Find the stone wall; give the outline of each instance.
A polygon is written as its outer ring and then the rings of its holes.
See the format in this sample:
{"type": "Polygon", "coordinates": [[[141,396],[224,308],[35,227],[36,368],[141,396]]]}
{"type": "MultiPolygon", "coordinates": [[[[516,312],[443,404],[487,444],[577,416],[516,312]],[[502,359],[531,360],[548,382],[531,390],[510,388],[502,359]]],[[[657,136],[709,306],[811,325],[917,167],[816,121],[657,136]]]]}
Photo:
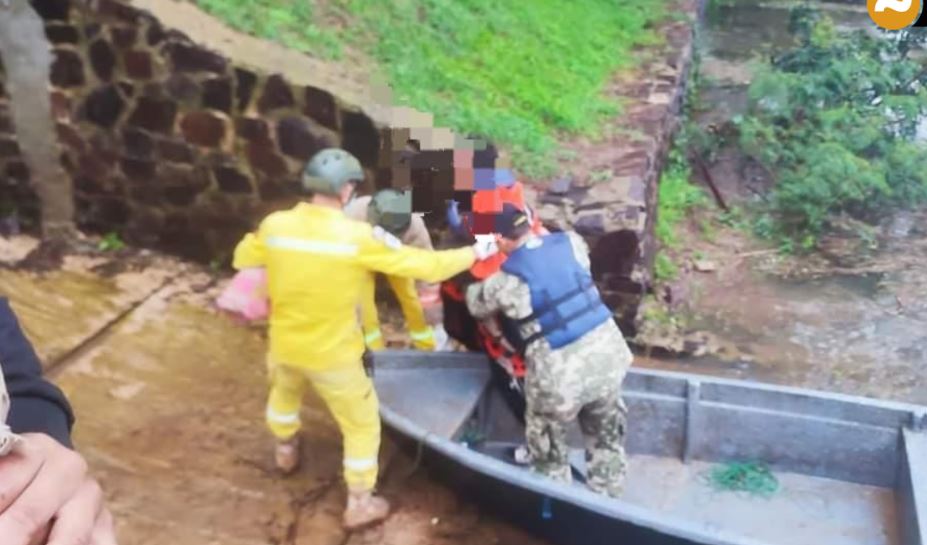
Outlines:
{"type": "MultiPolygon", "coordinates": [[[[587,174],[565,178],[550,185],[536,197],[540,217],[549,225],[561,229],[571,227],[584,236],[590,246],[594,277],[607,304],[615,310],[626,333],[634,334],[634,324],[642,299],[652,288],[652,271],[658,244],[654,232],[659,181],[680,122],[694,50],[694,27],[691,21],[676,18],[663,24],[658,30],[666,39],[661,50],[652,50],[638,69],[624,75],[611,86],[611,94],[625,105],[621,116],[608,123],[604,131],[613,135],[594,143],[587,143],[574,150],[581,164],[575,169],[587,174]],[[607,172],[605,180],[589,176],[589,172],[607,172]]],[[[679,0],[674,11],[700,17],[706,5],[706,0],[679,0]]]]}
{"type": "MultiPolygon", "coordinates": [[[[199,47],[184,34],[163,27],[152,15],[115,0],[72,1],[66,0],[33,0],[32,4],[46,22],[46,32],[56,55],[51,71],[52,96],[63,165],[74,182],[79,226],[94,231],[116,230],[135,243],[163,248],[192,258],[208,260],[223,255],[261,213],[290,204],[297,193],[299,170],[309,157],[323,147],[341,146],[358,156],[368,169],[371,182],[377,177],[382,131],[367,115],[319,88],[292,84],[279,74],[263,74],[237,66],[218,53],[199,47]]],[[[0,167],[5,178],[0,200],[15,202],[24,218],[35,218],[35,200],[28,186],[28,170],[19,157],[4,98],[0,98],[0,167]]]]}
{"type": "MultiPolygon", "coordinates": [[[[405,108],[361,108],[303,80],[296,84],[280,74],[262,72],[194,42],[182,32],[166,27],[151,14],[121,0],[30,0],[43,19],[55,56],[50,81],[62,163],[74,182],[79,227],[96,232],[118,231],[128,242],[155,247],[198,260],[227,259],[235,242],[267,212],[288,206],[298,197],[298,174],[306,159],[323,147],[340,146],[359,156],[368,172],[367,191],[386,186],[413,187],[413,207],[418,211],[442,210],[446,198],[466,199],[466,192],[454,192],[453,147],[467,144],[448,130],[433,127],[431,117],[405,108]]],[[[655,244],[652,236],[658,177],[675,127],[691,53],[691,25],[678,23],[667,28],[671,38],[665,57],[650,63],[626,85],[621,94],[630,98],[627,122],[646,137],[623,147],[611,179],[598,183],[556,182],[534,201],[548,224],[556,228],[574,227],[591,242],[596,279],[626,329],[633,321],[640,298],[649,287],[655,244]]],[[[23,220],[37,218],[37,202],[29,186],[29,172],[19,155],[2,88],[3,75],[0,71],[0,204],[14,202],[23,220]]],[[[426,215],[428,222],[439,226],[442,213],[426,215]]]]}

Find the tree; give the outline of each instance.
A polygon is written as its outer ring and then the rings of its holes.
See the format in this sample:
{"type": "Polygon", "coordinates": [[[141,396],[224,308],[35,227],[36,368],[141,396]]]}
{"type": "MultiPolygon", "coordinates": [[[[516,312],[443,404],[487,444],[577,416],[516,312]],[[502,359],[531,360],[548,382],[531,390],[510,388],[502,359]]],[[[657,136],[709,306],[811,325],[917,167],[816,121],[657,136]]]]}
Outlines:
{"type": "Polygon", "coordinates": [[[0,0],[0,55],[7,77],[6,86],[10,99],[13,123],[23,158],[30,171],[32,183],[40,202],[43,238],[47,240],[71,240],[77,233],[74,222],[74,205],[71,179],[64,171],[60,163],[56,127],[53,119],[49,89],[52,58],[51,48],[44,31],[43,21],[31,6],[28,0],[0,0]]]}
{"type": "Polygon", "coordinates": [[[918,125],[927,114],[927,63],[910,53],[920,48],[927,38],[922,29],[912,29],[876,36],[862,31],[841,33],[832,21],[813,10],[802,8],[795,10],[792,27],[798,45],[778,55],[756,77],[750,88],[751,109],[739,123],[741,149],[764,165],[775,181],[769,220],[761,224],[809,248],[814,245],[816,237],[830,226],[835,215],[842,214],[870,222],[897,208],[927,203],[927,145],[916,139],[918,125]]]}

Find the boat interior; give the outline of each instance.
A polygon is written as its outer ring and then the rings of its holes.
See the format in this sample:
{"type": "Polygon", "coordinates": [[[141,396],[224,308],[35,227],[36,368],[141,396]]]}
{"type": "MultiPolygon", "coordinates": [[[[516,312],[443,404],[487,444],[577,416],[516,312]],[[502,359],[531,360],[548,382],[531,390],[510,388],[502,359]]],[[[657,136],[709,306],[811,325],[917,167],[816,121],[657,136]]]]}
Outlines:
{"type": "MultiPolygon", "coordinates": [[[[927,418],[920,407],[685,374],[633,369],[623,381],[623,395],[629,410],[625,447],[630,459],[624,495],[616,501],[650,510],[669,520],[679,520],[707,532],[722,532],[758,543],[801,545],[920,545],[927,486],[927,418]],[[731,462],[760,462],[770,468],[779,486],[773,494],[765,496],[716,488],[709,477],[713,468],[731,462]]],[[[492,379],[487,358],[481,354],[447,353],[440,355],[398,351],[377,355],[375,380],[382,405],[416,423],[423,433],[453,441],[465,448],[511,464],[513,471],[528,471],[512,457],[514,448],[524,443],[524,428],[492,379]]],[[[582,487],[585,470],[583,439],[576,424],[570,436],[575,487],[582,487]]]]}

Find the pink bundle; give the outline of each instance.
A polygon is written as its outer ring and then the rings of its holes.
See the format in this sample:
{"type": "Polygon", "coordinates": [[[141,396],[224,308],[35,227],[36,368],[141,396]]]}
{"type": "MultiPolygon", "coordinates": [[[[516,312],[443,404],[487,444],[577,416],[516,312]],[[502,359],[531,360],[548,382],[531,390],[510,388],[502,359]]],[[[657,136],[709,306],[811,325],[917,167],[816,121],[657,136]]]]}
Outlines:
{"type": "Polygon", "coordinates": [[[267,277],[265,268],[249,268],[242,270],[236,274],[229,285],[217,299],[216,303],[219,309],[233,314],[247,321],[265,320],[269,312],[269,302],[267,298],[267,277]]]}

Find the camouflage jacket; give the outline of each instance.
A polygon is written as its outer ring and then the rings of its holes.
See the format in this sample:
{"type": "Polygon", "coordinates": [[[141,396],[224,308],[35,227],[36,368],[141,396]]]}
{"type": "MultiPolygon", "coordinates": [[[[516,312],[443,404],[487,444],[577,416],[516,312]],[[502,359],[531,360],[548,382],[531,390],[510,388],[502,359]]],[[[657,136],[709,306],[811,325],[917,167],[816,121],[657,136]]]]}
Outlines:
{"type": "MultiPolygon", "coordinates": [[[[542,367],[555,368],[561,366],[555,362],[561,360],[569,361],[585,359],[588,354],[605,350],[612,355],[607,369],[598,370],[622,378],[632,360],[632,356],[621,332],[613,320],[609,320],[571,344],[553,351],[547,341],[542,338],[530,344],[526,349],[526,361],[529,371],[542,367]]],[[[469,286],[466,296],[469,311],[479,320],[499,312],[516,321],[531,315],[533,311],[529,286],[516,276],[500,271],[482,282],[469,286]]],[[[588,246],[576,232],[568,232],[575,257],[581,266],[589,271],[590,263],[588,246]]],[[[522,338],[527,338],[542,329],[535,319],[520,327],[522,338]]],[[[524,244],[537,244],[538,238],[530,237],[524,244]]]]}

